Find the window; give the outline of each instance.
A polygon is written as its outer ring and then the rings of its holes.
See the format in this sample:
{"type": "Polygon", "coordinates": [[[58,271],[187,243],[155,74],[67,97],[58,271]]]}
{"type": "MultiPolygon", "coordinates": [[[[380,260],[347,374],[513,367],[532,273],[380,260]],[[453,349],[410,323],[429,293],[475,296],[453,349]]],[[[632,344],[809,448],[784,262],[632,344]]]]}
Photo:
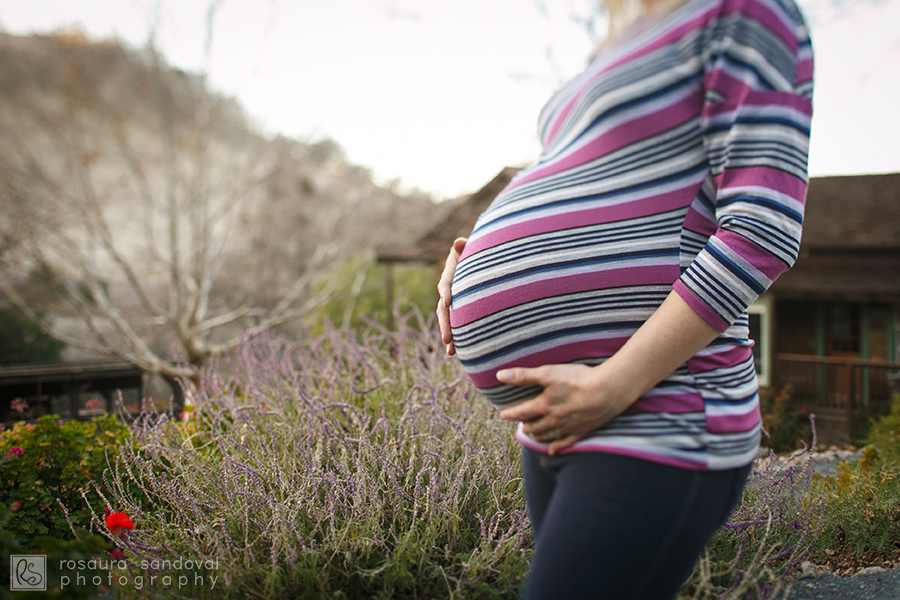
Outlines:
{"type": "Polygon", "coordinates": [[[757,376],[760,386],[767,387],[771,385],[771,352],[770,319],[769,304],[764,301],[756,301],[748,309],[750,338],[754,341],[753,354],[757,376]]]}

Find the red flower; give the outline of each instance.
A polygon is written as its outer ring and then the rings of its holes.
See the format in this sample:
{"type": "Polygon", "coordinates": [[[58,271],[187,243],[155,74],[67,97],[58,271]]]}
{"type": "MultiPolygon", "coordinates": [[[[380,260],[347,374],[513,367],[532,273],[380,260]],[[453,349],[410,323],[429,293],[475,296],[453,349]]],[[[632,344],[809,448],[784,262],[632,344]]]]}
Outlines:
{"type": "Polygon", "coordinates": [[[116,547],[108,554],[112,559],[117,561],[124,560],[124,554],[120,548],[116,547]]]}
{"type": "Polygon", "coordinates": [[[21,509],[21,503],[17,501],[15,501],[11,503],[9,510],[10,512],[14,513],[21,509]]]}
{"type": "Polygon", "coordinates": [[[112,532],[118,536],[121,536],[124,532],[124,530],[134,530],[134,522],[123,512],[112,512],[106,518],[106,525],[112,532]]]}
{"type": "Polygon", "coordinates": [[[7,456],[20,456],[24,454],[24,450],[20,447],[13,447],[7,452],[7,456]]]}

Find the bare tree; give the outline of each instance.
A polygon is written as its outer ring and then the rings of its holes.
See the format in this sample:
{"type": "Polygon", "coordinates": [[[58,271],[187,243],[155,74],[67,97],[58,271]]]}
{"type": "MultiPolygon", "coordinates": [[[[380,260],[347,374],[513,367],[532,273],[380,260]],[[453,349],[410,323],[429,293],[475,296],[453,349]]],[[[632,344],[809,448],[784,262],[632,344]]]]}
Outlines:
{"type": "Polygon", "coordinates": [[[75,347],[124,358],[140,368],[169,377],[191,376],[210,356],[234,346],[247,330],[275,325],[304,315],[327,299],[331,289],[313,289],[324,270],[348,253],[334,242],[336,229],[354,202],[325,202],[299,164],[314,149],[289,140],[270,140],[254,132],[235,102],[210,92],[203,77],[170,69],[152,48],[137,53],[112,42],[92,43],[74,34],[24,38],[0,35],[0,192],[7,222],[0,230],[0,261],[5,261],[2,288],[9,299],[29,315],[38,316],[16,285],[28,269],[44,272],[86,329],[85,336],[66,330],[63,319],[50,326],[47,332],[75,347]],[[177,364],[168,357],[173,341],[186,364],[177,364]]]}

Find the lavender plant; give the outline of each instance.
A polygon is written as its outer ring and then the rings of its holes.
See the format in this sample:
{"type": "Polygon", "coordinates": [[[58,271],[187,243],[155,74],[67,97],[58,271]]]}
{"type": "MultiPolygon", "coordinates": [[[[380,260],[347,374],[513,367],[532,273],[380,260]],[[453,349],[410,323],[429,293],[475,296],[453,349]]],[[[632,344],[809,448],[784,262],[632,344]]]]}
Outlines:
{"type": "Polygon", "coordinates": [[[750,476],[741,501],[724,527],[718,532],[701,558],[692,577],[682,591],[683,597],[701,599],[747,599],[764,600],[779,597],[800,573],[802,564],[816,552],[816,541],[827,521],[821,477],[814,473],[812,459],[816,441],[814,416],[810,416],[814,443],[797,451],[782,461],[771,451],[758,459],[750,476]]]}
{"type": "Polygon", "coordinates": [[[182,422],[146,414],[133,425],[136,444],[129,444],[103,479],[111,491],[106,504],[133,517],[137,527],[119,542],[132,570],[146,562],[183,559],[217,560],[220,580],[214,589],[195,589],[191,597],[256,596],[269,598],[340,597],[516,597],[526,570],[530,544],[521,480],[520,451],[507,424],[496,418],[455,362],[446,357],[430,323],[411,327],[407,317],[394,332],[372,323],[364,333],[333,330],[289,345],[270,334],[248,339],[230,356],[206,370],[191,394],[193,409],[182,422]]]}
{"type": "MultiPolygon", "coordinates": [[[[350,598],[517,597],[527,571],[531,544],[523,497],[519,447],[510,430],[483,401],[453,359],[447,359],[430,323],[410,327],[409,315],[391,332],[372,321],[366,330],[330,329],[289,344],[270,334],[249,338],[233,353],[207,369],[196,386],[188,388],[194,408],[180,421],[147,412],[133,423],[133,443],[125,444],[102,478],[109,491],[102,499],[107,510],[123,511],[134,519],[135,529],[120,537],[108,531],[129,564],[117,573],[133,578],[144,575],[144,588],[121,587],[119,596],[140,595],[153,587],[149,577],[181,559],[215,564],[215,573],[204,567],[202,586],[172,591],[161,577],[155,595],[176,593],[180,597],[350,598]]],[[[823,482],[812,475],[811,446],[793,454],[785,465],[772,454],[758,461],[741,502],[727,525],[717,534],[681,595],[687,598],[773,598],[781,594],[814,551],[815,540],[826,524],[823,482]]],[[[94,527],[104,531],[104,516],[95,505],[94,527]]]]}

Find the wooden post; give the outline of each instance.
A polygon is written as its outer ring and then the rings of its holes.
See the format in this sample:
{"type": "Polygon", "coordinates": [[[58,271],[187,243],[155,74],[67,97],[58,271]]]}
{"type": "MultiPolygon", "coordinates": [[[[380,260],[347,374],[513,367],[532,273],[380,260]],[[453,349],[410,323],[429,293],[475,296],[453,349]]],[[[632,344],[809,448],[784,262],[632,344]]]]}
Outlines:
{"type": "Polygon", "coordinates": [[[386,308],[387,312],[386,321],[386,327],[391,330],[395,329],[394,315],[393,312],[395,299],[394,292],[394,262],[387,262],[386,265],[385,283],[386,291],[386,308]]]}
{"type": "MultiPolygon", "coordinates": [[[[871,338],[871,323],[870,306],[868,302],[864,302],[861,306],[860,315],[860,358],[868,360],[871,356],[870,352],[871,338]]],[[[869,370],[866,366],[861,369],[861,382],[860,387],[861,403],[863,407],[868,407],[869,403],[870,389],[869,370]]]]}
{"type": "Polygon", "coordinates": [[[898,339],[898,328],[900,328],[900,305],[894,302],[891,306],[888,318],[887,331],[887,360],[894,363],[898,362],[898,349],[897,345],[898,339]]]}

